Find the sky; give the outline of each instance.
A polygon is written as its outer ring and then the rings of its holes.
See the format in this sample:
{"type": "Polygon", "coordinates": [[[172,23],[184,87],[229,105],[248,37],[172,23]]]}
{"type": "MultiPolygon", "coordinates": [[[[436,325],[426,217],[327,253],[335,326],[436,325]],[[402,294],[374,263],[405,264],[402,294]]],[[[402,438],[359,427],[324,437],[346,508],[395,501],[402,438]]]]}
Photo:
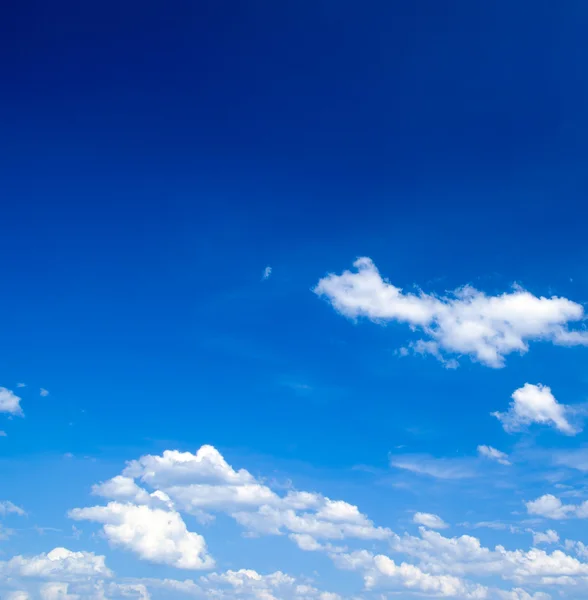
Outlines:
{"type": "Polygon", "coordinates": [[[587,216],[588,86],[585,2],[567,2],[309,1],[43,2],[25,0],[3,5],[0,21],[1,132],[0,141],[0,594],[1,600],[410,600],[423,597],[462,600],[579,600],[588,596],[587,386],[588,328],[587,216]]]}

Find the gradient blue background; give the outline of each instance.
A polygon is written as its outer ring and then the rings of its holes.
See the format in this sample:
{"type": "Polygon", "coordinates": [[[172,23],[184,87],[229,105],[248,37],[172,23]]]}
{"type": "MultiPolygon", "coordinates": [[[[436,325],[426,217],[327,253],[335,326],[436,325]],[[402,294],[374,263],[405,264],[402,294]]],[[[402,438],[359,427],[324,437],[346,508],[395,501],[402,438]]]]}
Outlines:
{"type": "MultiPolygon", "coordinates": [[[[349,324],[310,291],[322,275],[349,267],[357,255],[369,256],[395,285],[438,293],[469,283],[490,293],[501,293],[516,281],[537,295],[562,295],[581,303],[588,295],[586,228],[588,134],[587,8],[585,3],[436,1],[394,2],[303,1],[31,2],[4,3],[0,20],[1,133],[0,138],[0,384],[12,389],[21,380],[25,418],[1,422],[9,437],[0,440],[2,495],[27,504],[31,488],[46,480],[43,502],[32,508],[39,525],[51,525],[51,515],[80,504],[91,483],[118,473],[125,460],[169,447],[194,450],[205,442],[219,447],[234,464],[298,473],[297,484],[321,480],[323,493],[343,493],[379,523],[403,493],[383,486],[370,499],[362,491],[366,473],[347,470],[357,464],[387,470],[388,453],[401,444],[409,451],[458,456],[474,452],[477,443],[488,443],[508,451],[513,441],[487,413],[504,409],[513,390],[527,382],[546,381],[564,404],[585,399],[587,350],[536,344],[529,355],[508,357],[508,368],[498,371],[465,360],[458,372],[443,369],[433,358],[400,358],[394,354],[407,338],[404,327],[349,324]],[[261,281],[266,264],[273,267],[271,278],[261,281]],[[47,398],[37,396],[41,386],[51,391],[47,398]]],[[[547,432],[548,443],[561,447],[570,441],[547,432]]]]}

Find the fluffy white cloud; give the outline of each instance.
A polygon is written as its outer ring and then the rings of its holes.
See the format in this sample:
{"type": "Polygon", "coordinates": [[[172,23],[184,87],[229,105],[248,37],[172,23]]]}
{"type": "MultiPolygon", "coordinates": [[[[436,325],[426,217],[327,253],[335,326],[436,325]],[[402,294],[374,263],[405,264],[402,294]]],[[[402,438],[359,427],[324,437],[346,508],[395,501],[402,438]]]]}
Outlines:
{"type": "Polygon", "coordinates": [[[13,513],[19,516],[25,516],[26,512],[20,507],[16,505],[10,501],[0,501],[0,515],[5,515],[11,513],[13,513]]]}
{"type": "Polygon", "coordinates": [[[508,459],[508,455],[507,454],[496,449],[491,446],[483,445],[479,445],[477,448],[479,454],[484,457],[497,462],[501,464],[507,466],[512,464],[508,459]]]}
{"type": "Polygon", "coordinates": [[[270,266],[266,266],[263,272],[262,278],[263,280],[267,280],[271,275],[272,271],[272,267],[270,266]]]}
{"type": "Polygon", "coordinates": [[[551,544],[558,543],[560,538],[556,531],[550,529],[543,532],[538,532],[530,530],[533,536],[533,545],[546,544],[551,544]]]}
{"type": "Polygon", "coordinates": [[[110,577],[113,573],[105,566],[105,557],[89,552],[73,552],[65,548],[56,548],[49,552],[30,557],[18,555],[5,562],[0,562],[0,574],[27,577],[54,578],[62,579],[68,577],[84,577],[93,576],[110,577]]]}
{"type": "Polygon", "coordinates": [[[559,345],[588,345],[588,331],[568,329],[569,323],[581,321],[585,314],[581,305],[565,298],[554,297],[550,298],[538,297],[518,287],[511,292],[491,297],[470,286],[465,286],[443,297],[422,292],[406,293],[383,278],[370,258],[362,257],[354,262],[355,271],[346,270],[340,275],[330,274],[320,280],[314,290],[317,295],[326,297],[337,311],[350,318],[366,317],[375,322],[398,321],[422,330],[426,337],[413,344],[414,350],[429,353],[445,361],[443,353],[467,355],[490,367],[502,367],[506,355],[514,352],[525,353],[528,349],[528,341],[547,340],[559,345]]]}
{"type": "Polygon", "coordinates": [[[422,525],[431,529],[444,529],[449,527],[442,518],[437,515],[429,513],[416,512],[413,517],[413,522],[417,524],[422,525]]]}
{"type": "Polygon", "coordinates": [[[190,580],[156,579],[145,579],[141,580],[146,587],[153,590],[164,590],[170,593],[178,593],[197,598],[213,598],[221,600],[231,600],[236,597],[245,600],[342,600],[338,594],[320,590],[306,582],[279,571],[265,575],[250,569],[228,570],[223,573],[213,573],[209,575],[200,577],[197,581],[190,580]]]}
{"type": "Polygon", "coordinates": [[[505,431],[510,432],[518,431],[533,423],[549,425],[568,435],[574,435],[580,431],[573,427],[566,418],[566,414],[570,412],[569,407],[558,403],[552,393],[550,388],[541,384],[532,384],[526,383],[523,387],[516,390],[512,395],[513,402],[510,403],[509,409],[506,413],[495,412],[491,414],[497,417],[501,422],[505,431]]]}
{"type": "Polygon", "coordinates": [[[399,564],[385,555],[374,555],[364,549],[350,554],[333,555],[333,559],[338,568],[363,571],[365,584],[367,590],[381,589],[406,590],[425,595],[450,598],[478,599],[482,600],[488,598],[488,588],[477,584],[472,584],[452,575],[427,573],[418,567],[404,562],[399,564]]]}
{"type": "Polygon", "coordinates": [[[205,521],[213,513],[222,512],[230,515],[252,534],[280,535],[285,533],[309,535],[316,539],[343,539],[349,537],[364,539],[384,539],[392,533],[385,528],[377,527],[355,506],[341,500],[333,500],[313,492],[292,490],[281,496],[244,469],[236,470],[231,467],[217,449],[211,446],[203,446],[195,453],[167,450],[160,456],[147,455],[129,463],[121,476],[95,488],[94,492],[114,498],[125,495],[137,502],[140,488],[134,483],[134,479],[158,488],[159,493],[164,493],[178,510],[183,510],[205,521]]]}
{"type": "Polygon", "coordinates": [[[49,582],[42,585],[41,586],[39,591],[41,600],[80,600],[80,596],[77,594],[69,594],[69,584],[62,582],[49,582]]]}
{"type": "Polygon", "coordinates": [[[560,499],[550,494],[546,494],[532,501],[526,502],[526,507],[529,514],[541,516],[556,520],[561,520],[574,517],[583,519],[588,517],[588,500],[577,505],[573,504],[563,504],[560,499]]]}
{"type": "Polygon", "coordinates": [[[69,512],[70,517],[77,520],[89,520],[103,524],[104,533],[109,541],[114,545],[129,549],[145,560],[169,565],[185,569],[206,569],[214,567],[214,561],[208,553],[204,538],[196,533],[189,531],[179,513],[169,510],[155,509],[145,505],[124,504],[111,501],[108,505],[74,509],[69,512]]]}
{"type": "Polygon", "coordinates": [[[4,387],[0,387],[0,413],[8,413],[13,415],[22,416],[24,414],[20,405],[21,398],[17,396],[10,390],[4,387]]]}
{"type": "Polygon", "coordinates": [[[588,577],[588,565],[558,550],[549,553],[534,547],[527,551],[519,550],[507,550],[500,545],[492,549],[482,546],[479,539],[468,535],[450,538],[445,537],[437,532],[421,528],[420,537],[408,535],[396,536],[391,540],[391,546],[394,551],[403,553],[419,560],[418,566],[427,572],[446,573],[462,577],[466,575],[486,576],[497,575],[506,580],[511,580],[518,584],[551,584],[556,583],[548,578],[565,576],[583,580],[588,577]]]}

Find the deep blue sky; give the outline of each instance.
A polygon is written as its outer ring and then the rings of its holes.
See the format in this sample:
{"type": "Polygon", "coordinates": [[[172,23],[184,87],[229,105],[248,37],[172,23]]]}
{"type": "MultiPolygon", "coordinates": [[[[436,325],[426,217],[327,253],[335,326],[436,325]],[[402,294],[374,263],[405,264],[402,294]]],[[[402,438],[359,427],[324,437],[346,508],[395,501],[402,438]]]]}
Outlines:
{"type": "MultiPolygon", "coordinates": [[[[63,512],[85,503],[90,484],[116,475],[127,460],[168,448],[196,451],[203,443],[219,447],[231,464],[270,476],[273,470],[298,476],[297,486],[333,495],[364,481],[354,465],[387,471],[389,453],[400,447],[440,457],[474,455],[479,443],[509,450],[535,441],[514,441],[488,413],[506,409],[512,392],[527,382],[550,385],[561,404],[584,403],[586,349],[532,343],[530,354],[508,356],[506,369],[494,370],[466,358],[457,371],[445,369],[432,357],[396,355],[406,341],[407,328],[348,322],[310,291],[323,275],[348,269],[357,256],[368,256],[396,286],[440,294],[469,283],[491,295],[507,292],[515,281],[538,296],[558,294],[581,304],[588,299],[586,230],[588,135],[587,7],[584,2],[464,1],[367,2],[328,1],[6,2],[0,17],[1,130],[0,135],[0,384],[22,395],[25,416],[0,423],[9,436],[0,440],[1,470],[14,484],[0,487],[1,494],[49,521],[52,511],[70,527],[63,512]],[[33,479],[52,470],[75,491],[75,502],[47,483],[47,504],[35,508],[33,479]],[[74,467],[59,462],[66,453],[95,460],[74,467]],[[262,282],[263,269],[270,264],[273,274],[262,282]]],[[[383,525],[394,526],[384,485],[368,491],[346,497],[383,525]]],[[[457,511],[451,488],[441,507],[406,504],[396,510],[457,511]]],[[[548,430],[542,448],[559,448],[573,442],[548,430]]],[[[39,538],[31,546],[15,541],[14,552],[47,552],[39,538]]],[[[528,483],[535,497],[548,491],[528,483]]],[[[445,517],[472,521],[462,513],[445,517]]]]}

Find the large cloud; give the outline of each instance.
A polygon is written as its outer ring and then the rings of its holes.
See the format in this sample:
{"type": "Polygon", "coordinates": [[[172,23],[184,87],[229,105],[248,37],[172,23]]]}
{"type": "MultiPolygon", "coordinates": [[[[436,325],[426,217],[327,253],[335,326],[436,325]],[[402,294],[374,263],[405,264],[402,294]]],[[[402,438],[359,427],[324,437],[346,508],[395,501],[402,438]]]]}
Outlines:
{"type": "Polygon", "coordinates": [[[505,356],[513,352],[526,353],[529,341],[544,340],[561,345],[588,345],[588,332],[581,330],[569,330],[569,323],[581,321],[585,315],[581,305],[565,298],[555,297],[538,297],[520,288],[495,296],[490,296],[470,286],[464,286],[445,296],[438,296],[420,291],[416,293],[406,293],[383,278],[370,258],[362,257],[354,262],[355,271],[346,270],[340,275],[330,274],[320,280],[314,290],[316,294],[325,297],[338,312],[350,318],[365,317],[375,322],[400,322],[422,331],[426,337],[411,344],[416,351],[430,353],[446,363],[445,355],[468,355],[491,368],[504,366],[505,356]]]}

